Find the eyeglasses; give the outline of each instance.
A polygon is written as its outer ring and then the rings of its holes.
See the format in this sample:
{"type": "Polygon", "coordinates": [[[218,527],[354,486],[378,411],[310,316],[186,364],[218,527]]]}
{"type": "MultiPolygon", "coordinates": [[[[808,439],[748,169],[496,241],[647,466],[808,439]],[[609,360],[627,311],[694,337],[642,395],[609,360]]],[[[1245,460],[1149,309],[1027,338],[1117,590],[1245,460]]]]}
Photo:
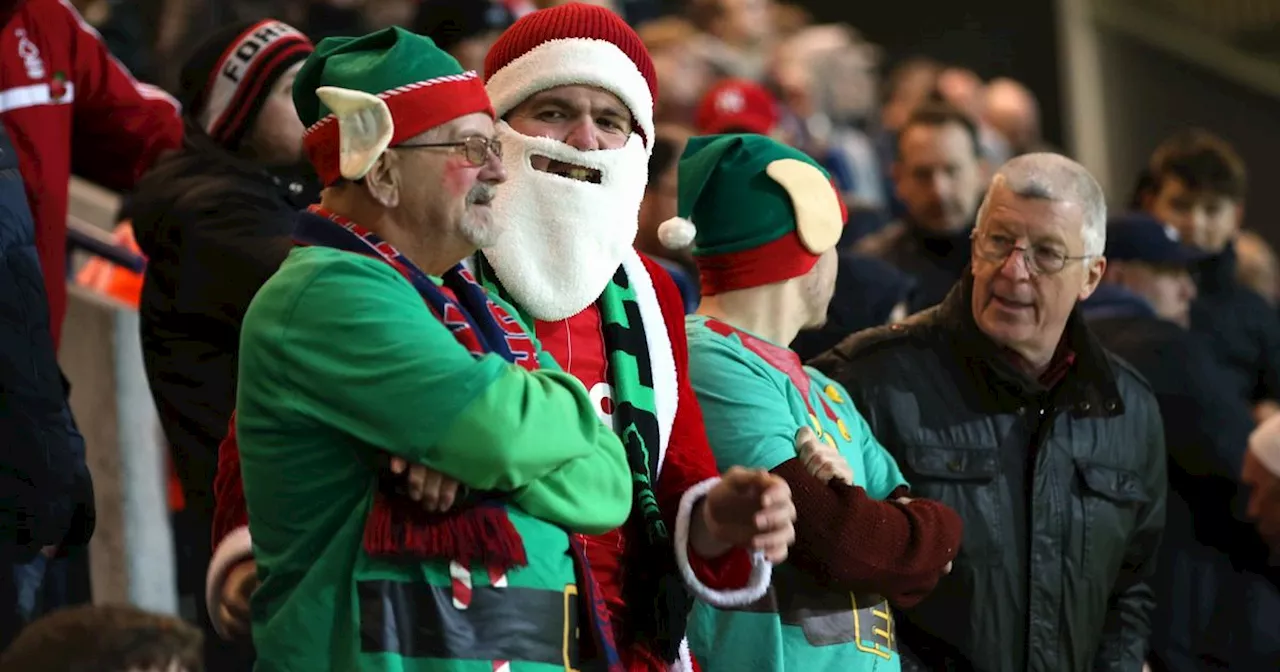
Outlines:
{"type": "Polygon", "coordinates": [[[490,152],[496,157],[500,159],[502,155],[501,142],[494,138],[489,138],[482,136],[469,136],[460,141],[443,143],[428,143],[409,145],[397,145],[392,149],[443,148],[452,148],[456,150],[460,149],[462,154],[473,167],[481,167],[487,163],[490,152]]]}
{"type": "Polygon", "coordinates": [[[1023,247],[1018,246],[1016,238],[1006,235],[981,232],[975,229],[971,236],[976,254],[989,262],[1004,263],[1014,251],[1021,252],[1028,269],[1033,273],[1039,275],[1053,275],[1063,270],[1068,262],[1087,259],[1095,255],[1070,256],[1049,245],[1040,244],[1023,247]]]}

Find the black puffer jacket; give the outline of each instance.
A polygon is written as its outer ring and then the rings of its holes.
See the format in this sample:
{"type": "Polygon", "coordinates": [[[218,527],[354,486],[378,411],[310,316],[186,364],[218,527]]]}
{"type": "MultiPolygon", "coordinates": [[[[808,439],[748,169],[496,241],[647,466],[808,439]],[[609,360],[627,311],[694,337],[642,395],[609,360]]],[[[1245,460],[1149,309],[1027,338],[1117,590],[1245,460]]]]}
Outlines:
{"type": "Polygon", "coordinates": [[[240,325],[251,298],[283,261],[292,246],[291,236],[296,212],[315,200],[317,193],[312,181],[301,176],[272,173],[223,151],[198,129],[190,128],[183,150],[161,162],[142,180],[125,214],[132,219],[137,242],[149,260],[140,304],[141,337],[147,374],[162,424],[175,456],[175,466],[190,508],[213,510],[212,484],[216,471],[218,445],[224,436],[234,404],[240,325]]]}
{"type": "Polygon", "coordinates": [[[921,605],[900,615],[899,634],[904,670],[979,670],[985,672],[1084,672],[1088,670],[1139,672],[1145,657],[1153,599],[1146,581],[1152,572],[1164,521],[1166,479],[1164,443],[1159,409],[1147,383],[1125,363],[1103,350],[1076,313],[1069,321],[1065,338],[1076,358],[1063,380],[1050,391],[1025,377],[976,325],[970,307],[973,280],[965,278],[939,307],[917,314],[904,323],[857,334],[810,363],[845,385],[881,443],[896,457],[916,496],[939,500],[957,510],[965,521],[964,539],[953,570],[921,605]]]}

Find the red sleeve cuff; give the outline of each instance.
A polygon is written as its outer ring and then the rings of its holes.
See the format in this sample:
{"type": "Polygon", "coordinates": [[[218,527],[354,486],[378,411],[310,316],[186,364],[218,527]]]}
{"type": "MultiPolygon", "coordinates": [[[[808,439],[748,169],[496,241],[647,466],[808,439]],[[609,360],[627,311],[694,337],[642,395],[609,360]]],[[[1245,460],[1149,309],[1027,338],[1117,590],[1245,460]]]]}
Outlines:
{"type": "Polygon", "coordinates": [[[736,548],[714,559],[701,558],[690,545],[689,552],[689,563],[697,579],[709,588],[722,591],[743,589],[748,585],[752,571],[751,555],[744,549],[736,548]]]}

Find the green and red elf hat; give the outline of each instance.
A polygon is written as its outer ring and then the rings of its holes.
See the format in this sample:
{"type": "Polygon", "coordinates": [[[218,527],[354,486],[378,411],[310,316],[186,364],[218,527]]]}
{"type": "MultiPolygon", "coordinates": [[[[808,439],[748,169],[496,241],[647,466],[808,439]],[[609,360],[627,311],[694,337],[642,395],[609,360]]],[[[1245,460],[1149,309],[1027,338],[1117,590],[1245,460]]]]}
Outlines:
{"type": "Polygon", "coordinates": [[[293,96],[297,113],[305,126],[304,145],[317,174],[327,187],[340,179],[357,180],[363,177],[386,149],[466,114],[478,113],[495,114],[478,73],[463,70],[457,61],[427,38],[394,26],[360,37],[332,37],[322,40],[301,68],[294,83],[293,96]]]}
{"type": "Polygon", "coordinates": [[[780,282],[807,274],[822,254],[836,246],[848,215],[829,174],[808,155],[764,136],[748,134],[699,136],[690,139],[678,166],[678,217],[663,223],[658,232],[665,247],[679,250],[693,244],[692,252],[700,272],[702,294],[710,295],[780,282]]]}

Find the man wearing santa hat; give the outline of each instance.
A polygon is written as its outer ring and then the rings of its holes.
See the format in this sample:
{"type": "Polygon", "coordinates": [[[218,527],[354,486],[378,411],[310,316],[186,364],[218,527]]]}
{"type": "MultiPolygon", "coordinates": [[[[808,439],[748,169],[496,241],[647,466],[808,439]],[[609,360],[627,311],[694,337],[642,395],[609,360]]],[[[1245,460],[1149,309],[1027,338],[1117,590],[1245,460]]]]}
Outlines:
{"type": "MultiPolygon", "coordinates": [[[[652,61],[636,33],[614,13],[599,7],[574,3],[525,15],[500,37],[486,58],[487,88],[499,117],[498,134],[508,178],[493,201],[495,219],[504,223],[504,235],[474,260],[477,275],[487,288],[513,304],[548,352],[586,387],[601,419],[622,437],[633,475],[633,504],[629,523],[607,534],[580,538],[610,618],[618,654],[613,669],[656,670],[689,665],[683,634],[693,594],[708,603],[726,606],[746,604],[761,596],[769,584],[771,563],[783,560],[794,535],[790,490],[780,478],[759,470],[734,469],[720,477],[706,440],[701,415],[688,382],[683,303],[677,288],[661,267],[632,250],[654,137],[653,102],[656,83],[652,61]]],[[[253,573],[248,530],[243,528],[243,501],[233,437],[223,444],[217,489],[220,509],[215,536],[221,539],[209,572],[210,609],[225,622],[238,620],[218,604],[223,601],[241,602],[253,583],[234,580],[253,573]]],[[[450,488],[449,479],[431,475],[428,497],[450,488]]]]}

